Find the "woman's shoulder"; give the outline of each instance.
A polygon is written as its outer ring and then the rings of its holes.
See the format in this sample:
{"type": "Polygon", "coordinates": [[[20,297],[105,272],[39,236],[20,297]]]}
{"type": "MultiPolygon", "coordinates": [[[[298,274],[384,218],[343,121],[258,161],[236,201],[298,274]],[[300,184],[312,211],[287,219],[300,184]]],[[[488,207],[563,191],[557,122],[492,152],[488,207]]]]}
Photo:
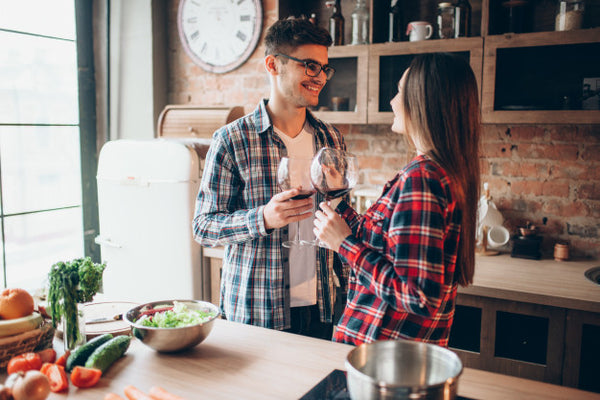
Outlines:
{"type": "Polygon", "coordinates": [[[402,171],[401,175],[406,178],[411,177],[416,177],[420,176],[424,178],[443,180],[447,179],[448,175],[447,171],[438,163],[426,155],[419,155],[411,160],[402,171]]]}

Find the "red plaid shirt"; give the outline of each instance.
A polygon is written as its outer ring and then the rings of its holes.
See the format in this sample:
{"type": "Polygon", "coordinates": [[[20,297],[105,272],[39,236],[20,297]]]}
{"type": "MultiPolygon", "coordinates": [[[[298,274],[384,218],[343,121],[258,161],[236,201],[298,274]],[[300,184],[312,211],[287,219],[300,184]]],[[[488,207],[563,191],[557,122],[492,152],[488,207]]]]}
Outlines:
{"type": "Polygon", "coordinates": [[[356,345],[377,340],[401,338],[427,342],[447,347],[450,330],[453,321],[457,286],[454,276],[460,232],[461,213],[457,206],[450,180],[444,169],[425,155],[414,158],[394,179],[387,183],[380,198],[361,217],[343,201],[338,207],[338,211],[349,224],[353,232],[341,245],[339,252],[351,267],[347,305],[332,340],[356,345]]]}

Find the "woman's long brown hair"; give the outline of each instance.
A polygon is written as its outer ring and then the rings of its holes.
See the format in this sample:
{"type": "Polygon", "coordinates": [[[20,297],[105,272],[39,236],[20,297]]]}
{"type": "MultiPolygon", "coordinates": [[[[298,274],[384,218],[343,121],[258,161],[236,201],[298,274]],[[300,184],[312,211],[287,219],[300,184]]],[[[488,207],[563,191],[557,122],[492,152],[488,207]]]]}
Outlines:
{"type": "Polygon", "coordinates": [[[466,286],[473,282],[475,259],[477,208],[480,186],[480,162],[479,158],[480,126],[478,89],[474,74],[467,61],[459,56],[446,53],[429,53],[415,56],[407,73],[403,96],[404,110],[412,139],[434,160],[445,168],[454,184],[456,199],[462,214],[462,225],[455,276],[460,285],[466,286]]]}

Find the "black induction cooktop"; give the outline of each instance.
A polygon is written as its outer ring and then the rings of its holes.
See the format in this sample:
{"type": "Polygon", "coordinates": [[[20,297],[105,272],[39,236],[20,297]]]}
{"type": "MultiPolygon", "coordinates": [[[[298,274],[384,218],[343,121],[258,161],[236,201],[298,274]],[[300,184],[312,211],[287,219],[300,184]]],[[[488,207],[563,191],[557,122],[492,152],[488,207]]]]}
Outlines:
{"type": "MultiPolygon", "coordinates": [[[[350,396],[347,389],[346,380],[346,373],[340,369],[335,369],[309,391],[298,400],[350,400],[350,396]]],[[[457,396],[456,400],[475,400],[465,397],[457,396]]]]}

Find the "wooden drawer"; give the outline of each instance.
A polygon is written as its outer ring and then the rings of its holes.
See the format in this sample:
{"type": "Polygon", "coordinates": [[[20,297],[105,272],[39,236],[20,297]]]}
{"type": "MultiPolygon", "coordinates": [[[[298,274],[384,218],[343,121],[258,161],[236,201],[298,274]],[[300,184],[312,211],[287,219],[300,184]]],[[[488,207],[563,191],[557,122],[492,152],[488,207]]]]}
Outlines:
{"type": "Polygon", "coordinates": [[[244,108],[239,106],[231,107],[205,107],[186,105],[167,105],[161,113],[158,119],[157,133],[158,137],[173,138],[205,138],[210,139],[215,131],[230,122],[244,115],[244,108]]]}

